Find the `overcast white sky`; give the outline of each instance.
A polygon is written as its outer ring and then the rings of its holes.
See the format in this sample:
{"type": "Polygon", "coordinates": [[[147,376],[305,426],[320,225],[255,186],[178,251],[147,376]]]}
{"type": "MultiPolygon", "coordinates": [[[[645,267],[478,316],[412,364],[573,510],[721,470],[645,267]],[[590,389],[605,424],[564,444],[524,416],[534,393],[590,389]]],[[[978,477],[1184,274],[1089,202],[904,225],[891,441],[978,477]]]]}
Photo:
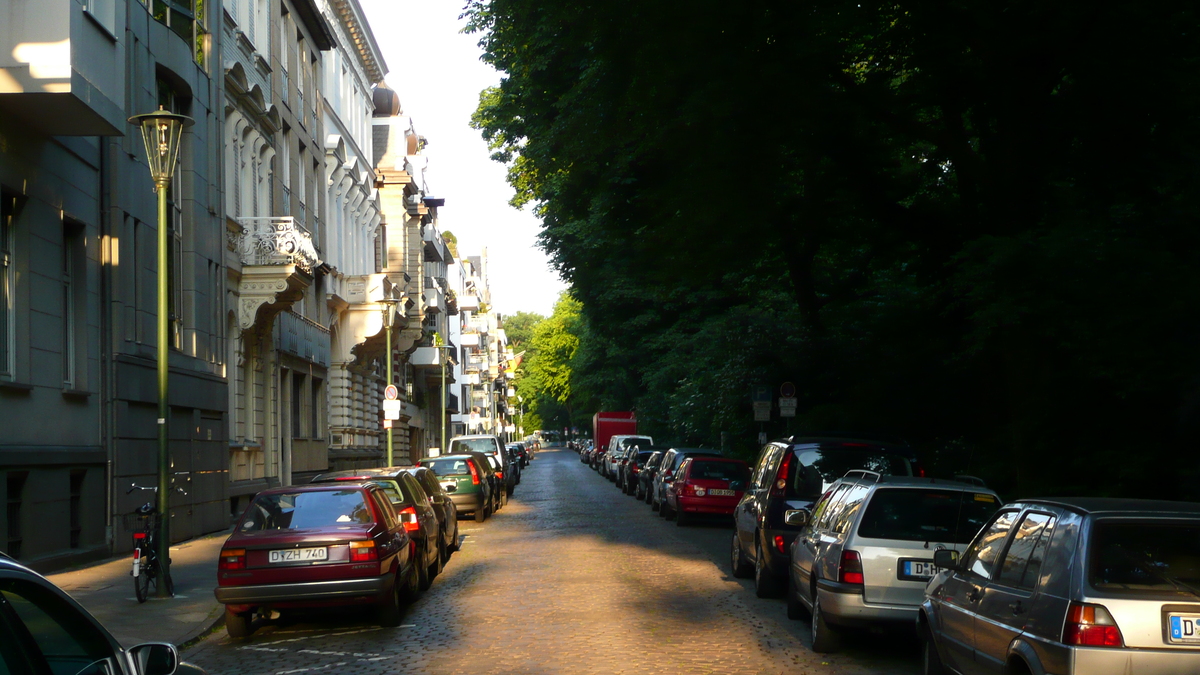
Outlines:
{"type": "Polygon", "coordinates": [[[528,211],[518,211],[507,204],[513,192],[505,180],[505,166],[489,159],[489,151],[479,133],[469,127],[469,118],[476,108],[480,90],[499,83],[500,74],[479,60],[478,36],[460,34],[463,22],[458,19],[464,0],[361,0],[390,72],[385,81],[399,94],[405,115],[412,118],[417,132],[428,139],[429,170],[426,175],[431,195],[447,199],[439,213],[441,227],[457,236],[460,256],[477,255],[487,247],[493,304],[503,314],[528,311],[548,316],[564,284],[549,267],[546,255],[535,245],[541,222],[528,211]]]}

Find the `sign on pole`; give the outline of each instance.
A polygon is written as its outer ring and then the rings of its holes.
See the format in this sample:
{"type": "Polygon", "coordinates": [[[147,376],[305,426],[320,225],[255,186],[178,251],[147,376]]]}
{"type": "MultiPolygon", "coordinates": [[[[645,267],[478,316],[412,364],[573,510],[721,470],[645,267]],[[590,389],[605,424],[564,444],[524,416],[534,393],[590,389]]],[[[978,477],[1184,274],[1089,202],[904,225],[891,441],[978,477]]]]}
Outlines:
{"type": "Polygon", "coordinates": [[[387,429],[392,428],[392,420],[384,418],[383,423],[383,428],[387,429]]]}
{"type": "Polygon", "coordinates": [[[785,398],[781,397],[779,401],[780,417],[796,417],[797,403],[798,399],[794,397],[785,398]]]}
{"type": "Polygon", "coordinates": [[[394,401],[398,399],[398,388],[393,384],[389,384],[385,387],[384,396],[385,400],[390,401],[394,401]]]}
{"type": "Polygon", "coordinates": [[[754,421],[770,421],[771,417],[771,402],[769,401],[754,401],[754,421]]]}

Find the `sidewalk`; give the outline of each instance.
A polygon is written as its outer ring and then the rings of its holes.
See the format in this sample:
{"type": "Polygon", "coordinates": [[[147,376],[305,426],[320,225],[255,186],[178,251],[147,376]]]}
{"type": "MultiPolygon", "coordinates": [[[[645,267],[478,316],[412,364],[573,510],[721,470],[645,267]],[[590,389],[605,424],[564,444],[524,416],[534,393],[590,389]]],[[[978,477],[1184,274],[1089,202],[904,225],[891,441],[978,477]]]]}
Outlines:
{"type": "Polygon", "coordinates": [[[223,618],[223,606],[216,602],[213,591],[216,585],[216,570],[219,551],[229,532],[220,532],[171,546],[171,569],[175,587],[175,598],[160,600],[152,597],[140,606],[135,598],[130,556],[124,556],[82,568],[45,576],[73,597],[94,616],[126,647],[145,642],[162,641],[180,645],[201,635],[223,618]]]}

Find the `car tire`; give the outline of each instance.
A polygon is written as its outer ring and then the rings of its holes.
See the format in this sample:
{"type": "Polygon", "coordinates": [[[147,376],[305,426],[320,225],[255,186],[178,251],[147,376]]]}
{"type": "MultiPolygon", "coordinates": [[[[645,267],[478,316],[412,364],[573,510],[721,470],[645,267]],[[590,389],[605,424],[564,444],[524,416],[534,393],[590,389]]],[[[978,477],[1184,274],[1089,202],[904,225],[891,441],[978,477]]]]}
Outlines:
{"type": "Polygon", "coordinates": [[[691,522],[691,518],[688,514],[681,510],[675,514],[676,525],[679,527],[684,527],[691,522]]]}
{"type": "Polygon", "coordinates": [[[731,573],[734,578],[747,578],[751,576],[753,569],[746,559],[742,550],[740,539],[736,530],[733,534],[731,542],[730,567],[731,573]]]}
{"type": "Polygon", "coordinates": [[[401,581],[398,577],[394,583],[392,590],[380,605],[378,609],[378,620],[381,625],[387,627],[396,627],[400,625],[403,617],[402,604],[402,600],[401,596],[403,592],[401,581]]]}
{"type": "Polygon", "coordinates": [[[754,566],[754,571],[755,593],[757,598],[774,598],[779,596],[779,584],[778,579],[774,577],[766,563],[765,554],[760,544],[756,544],[756,558],[754,566]]]}
{"type": "Polygon", "coordinates": [[[814,594],[811,616],[812,648],[814,652],[823,654],[834,653],[840,648],[840,636],[827,622],[820,606],[819,595],[814,594]]]}
{"type": "Polygon", "coordinates": [[[928,625],[923,625],[920,631],[920,637],[922,640],[922,669],[921,671],[923,675],[945,675],[946,671],[941,660],[931,631],[928,625]]]}
{"type": "Polygon", "coordinates": [[[254,632],[253,621],[253,612],[248,612],[236,613],[232,611],[226,605],[225,612],[225,624],[228,635],[232,638],[245,638],[250,636],[254,632]]]}
{"type": "Polygon", "coordinates": [[[478,507],[474,512],[474,518],[475,522],[479,523],[483,523],[487,518],[487,507],[478,507]]]}
{"type": "Polygon", "coordinates": [[[430,575],[430,570],[433,564],[425,564],[428,557],[427,551],[422,551],[416,564],[417,569],[418,589],[422,591],[428,590],[432,583],[432,579],[430,575]]]}
{"type": "Polygon", "coordinates": [[[661,507],[660,503],[659,503],[653,499],[653,495],[652,494],[648,500],[651,506],[652,511],[656,512],[660,511],[661,507]]]}
{"type": "Polygon", "coordinates": [[[454,527],[454,531],[452,540],[448,548],[448,552],[456,552],[460,549],[459,538],[459,528],[457,522],[457,518],[455,518],[454,527]]]}
{"type": "Polygon", "coordinates": [[[665,519],[669,521],[674,517],[674,511],[671,509],[666,501],[663,501],[660,507],[660,515],[665,519]]]}
{"type": "Polygon", "coordinates": [[[793,576],[793,571],[789,569],[786,582],[786,613],[788,618],[794,620],[802,620],[808,618],[807,613],[802,602],[800,601],[794,581],[793,576]]]}
{"type": "MultiPolygon", "coordinates": [[[[507,488],[506,493],[507,498],[511,498],[515,490],[515,486],[513,487],[507,488]]],[[[516,482],[519,483],[519,480],[516,482]]]]}

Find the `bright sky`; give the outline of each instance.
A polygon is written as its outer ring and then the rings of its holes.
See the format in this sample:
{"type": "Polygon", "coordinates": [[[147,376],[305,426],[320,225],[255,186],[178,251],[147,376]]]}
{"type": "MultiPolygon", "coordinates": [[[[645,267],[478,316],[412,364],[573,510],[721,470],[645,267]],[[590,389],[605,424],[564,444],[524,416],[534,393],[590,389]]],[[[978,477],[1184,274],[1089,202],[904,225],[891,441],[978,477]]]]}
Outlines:
{"type": "Polygon", "coordinates": [[[468,125],[482,89],[498,84],[501,75],[480,60],[478,36],[459,33],[465,21],[458,20],[465,0],[360,0],[390,71],[385,81],[398,92],[405,115],[412,118],[416,131],[428,139],[429,170],[425,173],[431,195],[447,199],[439,213],[440,227],[456,235],[460,256],[478,255],[485,246],[489,256],[489,273],[493,304],[503,314],[527,311],[548,316],[565,285],[549,267],[547,256],[535,245],[541,222],[529,211],[519,211],[508,205],[512,190],[505,180],[505,166],[491,160],[484,139],[468,125]]]}

